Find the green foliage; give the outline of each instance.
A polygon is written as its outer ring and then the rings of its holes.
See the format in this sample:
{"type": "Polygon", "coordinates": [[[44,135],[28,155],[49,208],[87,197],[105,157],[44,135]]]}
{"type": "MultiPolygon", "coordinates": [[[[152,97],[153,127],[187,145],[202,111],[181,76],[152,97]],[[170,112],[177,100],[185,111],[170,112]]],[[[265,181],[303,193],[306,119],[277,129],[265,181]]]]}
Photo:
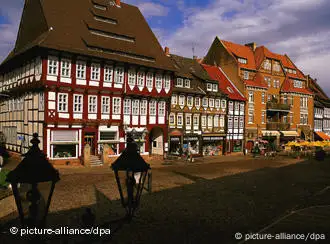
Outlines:
{"type": "Polygon", "coordinates": [[[11,171],[4,169],[2,169],[0,173],[0,188],[2,187],[6,187],[10,184],[7,182],[6,181],[7,174],[11,171]]]}

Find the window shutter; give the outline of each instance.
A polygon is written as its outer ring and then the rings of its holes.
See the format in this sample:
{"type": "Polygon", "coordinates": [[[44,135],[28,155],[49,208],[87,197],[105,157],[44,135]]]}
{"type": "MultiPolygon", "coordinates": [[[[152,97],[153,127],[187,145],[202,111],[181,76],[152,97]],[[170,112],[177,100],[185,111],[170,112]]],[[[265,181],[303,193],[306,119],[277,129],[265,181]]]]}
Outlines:
{"type": "Polygon", "coordinates": [[[59,142],[64,141],[78,141],[77,135],[76,131],[62,130],[60,131],[53,131],[53,141],[59,142]]]}

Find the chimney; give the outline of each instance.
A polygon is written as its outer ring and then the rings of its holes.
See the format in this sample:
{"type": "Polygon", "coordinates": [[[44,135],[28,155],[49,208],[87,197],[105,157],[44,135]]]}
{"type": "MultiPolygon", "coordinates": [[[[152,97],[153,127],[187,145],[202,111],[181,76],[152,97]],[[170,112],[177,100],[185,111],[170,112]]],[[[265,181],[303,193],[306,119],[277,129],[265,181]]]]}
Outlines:
{"type": "Polygon", "coordinates": [[[251,42],[253,43],[248,43],[244,45],[248,47],[251,48],[252,51],[255,52],[257,45],[255,42],[251,42]]]}
{"type": "Polygon", "coordinates": [[[169,47],[165,47],[165,51],[164,49],[165,53],[165,55],[168,56],[170,56],[169,47]]]}
{"type": "Polygon", "coordinates": [[[117,6],[120,7],[121,3],[121,0],[115,0],[117,6]]]}

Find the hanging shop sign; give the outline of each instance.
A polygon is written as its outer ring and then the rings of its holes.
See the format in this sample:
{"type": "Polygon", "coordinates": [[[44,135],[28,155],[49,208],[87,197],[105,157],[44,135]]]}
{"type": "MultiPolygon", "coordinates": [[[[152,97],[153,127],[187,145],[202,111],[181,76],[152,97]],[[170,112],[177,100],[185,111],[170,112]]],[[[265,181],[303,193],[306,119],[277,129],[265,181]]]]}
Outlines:
{"type": "Polygon", "coordinates": [[[194,136],[187,136],[189,137],[184,137],[184,141],[198,141],[199,140],[198,137],[194,136]]]}
{"type": "Polygon", "coordinates": [[[170,137],[170,141],[173,142],[180,142],[180,137],[170,137]]]}
{"type": "Polygon", "coordinates": [[[210,141],[223,140],[223,137],[215,136],[207,136],[203,137],[203,140],[206,141],[210,141]]]}

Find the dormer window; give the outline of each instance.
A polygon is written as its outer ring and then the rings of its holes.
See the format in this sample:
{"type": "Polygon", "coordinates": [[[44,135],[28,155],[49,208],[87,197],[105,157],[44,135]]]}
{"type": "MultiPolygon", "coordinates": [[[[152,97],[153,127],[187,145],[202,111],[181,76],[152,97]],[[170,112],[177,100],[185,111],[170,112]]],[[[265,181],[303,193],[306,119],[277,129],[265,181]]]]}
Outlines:
{"type": "Polygon", "coordinates": [[[136,82],[136,74],[134,69],[130,69],[128,72],[128,84],[132,86],[135,86],[136,82]]]}
{"type": "Polygon", "coordinates": [[[249,78],[249,72],[248,71],[244,71],[243,74],[243,78],[246,80],[250,79],[249,78]]]}
{"type": "Polygon", "coordinates": [[[294,87],[299,88],[303,88],[303,82],[299,80],[294,80],[293,83],[294,87]]]}
{"type": "Polygon", "coordinates": [[[297,73],[296,70],[292,70],[292,73],[295,74],[297,73]]]}
{"type": "Polygon", "coordinates": [[[207,83],[207,91],[212,91],[212,84],[211,83],[207,83]]]}
{"type": "Polygon", "coordinates": [[[243,64],[247,64],[247,59],[243,58],[238,58],[238,62],[243,64]]]}
{"type": "Polygon", "coordinates": [[[185,85],[184,83],[185,88],[190,88],[190,80],[189,79],[185,79],[185,85]]]}
{"type": "Polygon", "coordinates": [[[264,65],[263,65],[265,70],[271,70],[271,63],[269,59],[267,59],[264,61],[264,65]]]}
{"type": "Polygon", "coordinates": [[[176,83],[177,87],[183,87],[183,79],[181,78],[177,78],[177,85],[176,83]]]}
{"type": "Polygon", "coordinates": [[[213,84],[213,89],[212,87],[213,92],[218,92],[218,85],[217,84],[213,84]]]}
{"type": "Polygon", "coordinates": [[[280,66],[279,62],[274,62],[273,69],[275,72],[280,72],[280,66]]]}
{"type": "Polygon", "coordinates": [[[144,85],[144,81],[145,73],[141,71],[140,70],[137,74],[137,85],[143,87],[144,85]]]}

